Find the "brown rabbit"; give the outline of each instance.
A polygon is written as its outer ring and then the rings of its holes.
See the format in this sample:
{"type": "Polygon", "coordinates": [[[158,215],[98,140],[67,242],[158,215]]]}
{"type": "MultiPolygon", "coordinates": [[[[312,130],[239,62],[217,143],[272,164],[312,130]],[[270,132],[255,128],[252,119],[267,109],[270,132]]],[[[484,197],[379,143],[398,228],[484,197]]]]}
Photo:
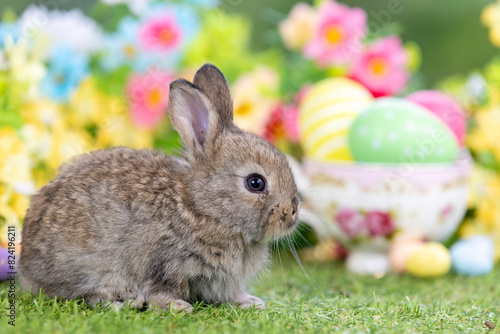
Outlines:
{"type": "Polygon", "coordinates": [[[233,303],[245,308],[253,305],[264,308],[264,302],[246,291],[247,282],[265,266],[268,260],[268,241],[293,231],[297,223],[298,198],[296,186],[285,156],[265,140],[241,130],[233,124],[232,102],[228,86],[222,72],[208,63],[196,73],[193,84],[184,80],[176,80],[170,84],[169,116],[185,145],[182,158],[166,156],[158,152],[121,147],[97,151],[80,156],[61,168],[57,177],[34,196],[24,222],[20,271],[23,286],[35,292],[41,289],[49,296],[70,299],[81,297],[91,305],[101,302],[122,306],[124,302],[139,308],[152,303],[154,307],[193,310],[188,301],[196,299],[209,303],[233,303]]]}

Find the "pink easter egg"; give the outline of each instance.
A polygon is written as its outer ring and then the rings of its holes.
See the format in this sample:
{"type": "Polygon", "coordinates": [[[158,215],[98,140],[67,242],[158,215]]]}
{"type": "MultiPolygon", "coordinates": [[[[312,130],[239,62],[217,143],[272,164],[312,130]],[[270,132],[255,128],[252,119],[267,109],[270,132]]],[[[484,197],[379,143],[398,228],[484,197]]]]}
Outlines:
{"type": "Polygon", "coordinates": [[[423,247],[425,243],[421,239],[411,238],[401,238],[393,241],[390,248],[389,253],[389,259],[392,270],[400,275],[406,271],[406,264],[409,257],[414,253],[423,247]]]}
{"type": "Polygon", "coordinates": [[[424,90],[415,92],[407,96],[406,99],[427,109],[433,113],[445,123],[452,130],[460,145],[464,144],[466,132],[466,122],[464,113],[456,102],[452,98],[445,94],[437,91],[429,90],[424,90]]]}

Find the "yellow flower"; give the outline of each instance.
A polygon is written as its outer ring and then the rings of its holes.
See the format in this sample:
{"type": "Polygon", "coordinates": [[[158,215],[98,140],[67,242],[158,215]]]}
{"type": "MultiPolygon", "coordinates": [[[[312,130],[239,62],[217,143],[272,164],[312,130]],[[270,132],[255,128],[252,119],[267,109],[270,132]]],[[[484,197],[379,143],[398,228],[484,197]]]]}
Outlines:
{"type": "Polygon", "coordinates": [[[482,12],[481,16],[481,20],[484,25],[490,28],[489,34],[491,43],[495,46],[500,47],[500,1],[497,1],[497,3],[491,4],[485,7],[482,12]]]}
{"type": "Polygon", "coordinates": [[[497,262],[500,257],[500,175],[489,170],[483,168],[476,165],[473,170],[470,186],[470,192],[471,196],[469,204],[471,208],[476,208],[476,213],[475,217],[464,222],[459,230],[459,234],[464,237],[476,234],[484,234],[491,237],[495,244],[495,258],[497,262]]]}
{"type": "Polygon", "coordinates": [[[63,117],[61,107],[57,104],[47,99],[35,99],[37,100],[32,100],[23,105],[21,112],[23,119],[26,124],[30,124],[38,126],[44,129],[50,127],[59,118],[63,117]]]}
{"type": "Polygon", "coordinates": [[[70,98],[69,109],[67,110],[68,120],[71,126],[80,128],[105,122],[107,116],[116,112],[109,97],[97,88],[94,78],[90,77],[83,80],[70,98]]]}
{"type": "Polygon", "coordinates": [[[31,174],[31,161],[26,146],[14,129],[5,127],[0,129],[0,156],[3,156],[0,160],[0,182],[12,185],[18,184],[21,189],[25,183],[29,185],[32,181],[31,174]]]}
{"type": "Polygon", "coordinates": [[[500,127],[500,106],[495,104],[496,105],[490,105],[477,111],[475,117],[478,126],[473,130],[470,133],[466,139],[467,145],[473,150],[479,152],[492,152],[500,162],[500,145],[498,145],[498,130],[500,127]]]}
{"type": "Polygon", "coordinates": [[[3,244],[7,235],[6,230],[7,226],[20,226],[22,220],[28,207],[28,196],[34,192],[35,188],[31,173],[32,166],[28,151],[18,134],[14,129],[7,127],[0,127],[0,156],[2,156],[0,162],[0,244],[3,244]]]}
{"type": "Polygon", "coordinates": [[[102,93],[97,87],[93,78],[88,78],[83,81],[73,95],[70,101],[69,107],[67,111],[69,124],[75,128],[83,128],[90,125],[96,127],[96,136],[94,143],[94,148],[106,148],[114,146],[127,146],[135,148],[149,148],[153,146],[153,135],[150,131],[138,129],[133,126],[130,121],[129,112],[128,108],[123,99],[102,93]]]}
{"type": "Polygon", "coordinates": [[[294,50],[301,49],[311,38],[313,34],[314,26],[317,20],[317,14],[315,9],[306,3],[297,3],[292,9],[287,19],[281,22],[278,28],[284,43],[287,48],[294,50]]]}
{"type": "Polygon", "coordinates": [[[127,117],[120,115],[109,116],[106,122],[101,127],[97,137],[97,146],[101,148],[116,146],[127,146],[135,148],[151,148],[153,145],[153,135],[151,131],[134,128],[130,121],[127,117]]]}
{"type": "Polygon", "coordinates": [[[75,129],[69,128],[62,120],[55,123],[52,132],[49,153],[46,163],[47,167],[55,171],[64,163],[68,161],[72,158],[78,155],[89,152],[95,149],[92,137],[83,129],[75,129]]]}
{"type": "Polygon", "coordinates": [[[235,124],[245,130],[259,135],[263,134],[264,128],[271,114],[273,105],[276,101],[278,82],[278,76],[272,69],[262,66],[256,68],[252,73],[243,75],[237,80],[233,86],[234,104],[234,118],[235,124]]]}
{"type": "Polygon", "coordinates": [[[20,134],[33,160],[35,165],[49,161],[53,144],[53,131],[56,126],[64,121],[64,115],[61,106],[49,100],[43,99],[37,99],[29,102],[24,105],[21,112],[25,123],[20,130],[20,134]]]}

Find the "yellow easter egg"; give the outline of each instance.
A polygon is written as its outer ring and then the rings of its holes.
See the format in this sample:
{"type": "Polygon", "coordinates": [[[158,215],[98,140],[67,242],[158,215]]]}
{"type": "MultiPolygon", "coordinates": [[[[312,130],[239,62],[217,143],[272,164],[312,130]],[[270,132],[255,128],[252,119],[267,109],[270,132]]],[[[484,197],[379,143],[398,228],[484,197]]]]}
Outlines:
{"type": "Polygon", "coordinates": [[[417,239],[409,239],[405,240],[399,240],[391,245],[389,252],[389,259],[392,270],[397,273],[401,274],[406,271],[406,264],[410,256],[414,253],[422,248],[426,244],[422,241],[417,239]]]}
{"type": "Polygon", "coordinates": [[[441,244],[436,242],[429,242],[413,253],[408,259],[406,266],[407,271],[411,274],[418,277],[434,277],[441,276],[447,273],[451,266],[451,258],[448,249],[441,244]]]}
{"type": "Polygon", "coordinates": [[[348,131],[356,116],[372,103],[373,97],[365,87],[358,83],[346,78],[328,78],[317,83],[311,88],[301,102],[299,108],[299,123],[300,139],[305,155],[318,161],[343,160],[352,160],[348,145],[348,131]]]}

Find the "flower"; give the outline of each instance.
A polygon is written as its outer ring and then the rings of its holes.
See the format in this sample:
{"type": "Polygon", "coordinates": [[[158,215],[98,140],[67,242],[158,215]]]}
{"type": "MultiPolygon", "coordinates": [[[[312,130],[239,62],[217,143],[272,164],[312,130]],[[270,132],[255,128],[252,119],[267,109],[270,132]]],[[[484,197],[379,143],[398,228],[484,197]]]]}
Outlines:
{"type": "Polygon", "coordinates": [[[444,222],[448,219],[450,215],[454,210],[453,206],[450,204],[448,204],[448,205],[441,209],[439,216],[439,220],[440,222],[444,222]]]}
{"type": "Polygon", "coordinates": [[[151,70],[145,74],[135,75],[130,78],[127,87],[127,95],[131,110],[133,123],[139,126],[148,128],[157,125],[165,115],[167,111],[168,104],[169,84],[174,78],[170,73],[159,70],[151,70]]]}
{"type": "Polygon", "coordinates": [[[115,33],[108,35],[105,39],[105,48],[101,62],[102,67],[109,71],[114,70],[123,65],[131,65],[134,70],[138,72],[146,70],[151,65],[155,63],[155,59],[158,58],[156,54],[151,52],[146,52],[141,46],[138,41],[139,21],[129,16],[127,16],[121,20],[115,33]]]}
{"type": "Polygon", "coordinates": [[[500,125],[500,106],[493,104],[477,110],[475,117],[475,121],[477,125],[470,132],[466,138],[467,147],[469,147],[478,154],[485,153],[492,154],[497,161],[500,161],[500,145],[498,145],[498,128],[500,125]]]}
{"type": "Polygon", "coordinates": [[[165,15],[153,18],[142,25],[140,29],[140,39],[141,43],[146,50],[154,50],[172,51],[179,48],[182,37],[182,32],[180,28],[177,24],[173,16],[166,13],[165,15]]]}
{"type": "Polygon", "coordinates": [[[0,161],[0,221],[4,220],[6,224],[0,224],[0,232],[4,233],[0,235],[0,242],[4,239],[6,235],[4,230],[7,225],[20,225],[28,207],[28,196],[34,193],[35,188],[31,172],[32,166],[30,157],[26,146],[16,131],[9,127],[0,127],[0,155],[3,157],[0,161]]]}
{"type": "Polygon", "coordinates": [[[499,174],[475,164],[472,173],[470,181],[470,190],[469,206],[475,209],[475,217],[468,218],[461,226],[459,232],[460,236],[465,237],[476,234],[484,234],[490,236],[493,240],[495,244],[495,261],[500,260],[500,207],[498,201],[500,197],[500,176],[499,174]]]}
{"type": "Polygon", "coordinates": [[[68,101],[71,112],[67,114],[65,121],[68,125],[74,128],[82,128],[97,127],[94,132],[99,132],[106,123],[109,116],[116,113],[115,100],[98,89],[94,77],[89,76],[83,79],[68,101]]]}
{"type": "Polygon", "coordinates": [[[8,71],[12,79],[9,83],[11,93],[16,88],[22,89],[19,95],[16,99],[22,101],[24,97],[33,98],[39,94],[40,86],[40,82],[46,74],[46,70],[45,67],[38,57],[41,56],[31,49],[27,40],[20,40],[16,43],[11,37],[7,37],[5,41],[4,51],[5,63],[5,67],[8,71]]]}
{"type": "Polygon", "coordinates": [[[271,116],[273,109],[272,108],[275,102],[273,96],[276,92],[278,85],[278,77],[275,71],[267,67],[262,66],[257,68],[251,73],[242,75],[234,84],[232,90],[234,98],[234,121],[236,125],[244,130],[262,136],[264,132],[266,124],[271,116]]]}
{"type": "Polygon", "coordinates": [[[367,28],[366,24],[367,18],[366,14],[361,8],[350,8],[346,5],[337,3],[336,1],[325,1],[319,8],[319,19],[314,31],[312,40],[303,48],[303,54],[307,58],[316,60],[321,66],[344,64],[348,62],[361,51],[361,45],[362,39],[367,35],[367,28]]]}
{"type": "Polygon", "coordinates": [[[496,47],[500,47],[500,1],[497,1],[497,3],[487,5],[483,10],[481,16],[481,22],[486,26],[490,28],[489,35],[491,43],[496,47]]]}
{"type": "Polygon", "coordinates": [[[100,0],[104,3],[108,5],[115,5],[124,4],[128,6],[129,10],[133,13],[137,15],[139,15],[144,12],[147,8],[151,0],[100,0]]]}
{"type": "Polygon", "coordinates": [[[42,6],[30,5],[23,13],[19,21],[21,36],[25,38],[30,38],[40,36],[47,39],[50,43],[50,46],[57,45],[64,45],[80,53],[87,54],[93,53],[97,51],[102,47],[103,39],[102,31],[98,24],[90,18],[86,17],[80,9],[73,9],[69,11],[61,11],[57,10],[51,11],[42,6]]]}
{"type": "Polygon", "coordinates": [[[316,10],[307,3],[297,3],[292,9],[287,19],[281,22],[278,27],[281,36],[286,47],[293,50],[299,50],[309,41],[313,34],[314,24],[316,22],[317,16],[316,10]]]}
{"type": "MultiPolygon", "coordinates": [[[[0,153],[4,159],[0,163],[0,183],[8,184],[18,190],[25,189],[28,187],[22,185],[28,185],[32,183],[31,172],[32,166],[26,146],[18,134],[14,129],[7,127],[0,127],[0,153]]],[[[24,194],[29,194],[33,191],[20,192],[24,194]]],[[[33,189],[30,185],[28,188],[33,189]]]]}
{"type": "Polygon", "coordinates": [[[385,96],[397,94],[404,89],[409,78],[409,74],[407,68],[408,57],[399,37],[393,36],[384,38],[378,40],[368,47],[358,59],[354,63],[350,73],[350,77],[359,82],[369,89],[375,97],[385,96]]]}
{"type": "Polygon", "coordinates": [[[366,214],[365,221],[366,225],[367,225],[370,236],[383,236],[388,235],[394,231],[394,225],[390,214],[385,212],[377,211],[371,211],[366,214]]]}
{"type": "Polygon", "coordinates": [[[276,143],[279,139],[285,139],[294,142],[298,142],[298,128],[297,124],[298,112],[298,108],[293,105],[284,105],[281,102],[274,107],[271,115],[264,129],[263,137],[272,143],[276,143]]]}
{"type": "Polygon", "coordinates": [[[43,80],[42,85],[42,89],[45,95],[57,101],[65,101],[77,86],[88,71],[88,60],[86,56],[79,54],[68,48],[63,46],[59,46],[54,49],[48,69],[48,73],[43,80]]]}
{"type": "Polygon", "coordinates": [[[367,229],[366,222],[362,214],[356,211],[349,208],[343,208],[339,209],[335,217],[335,219],[344,233],[349,237],[356,237],[366,233],[367,229]]]}
{"type": "Polygon", "coordinates": [[[143,15],[139,33],[139,39],[141,44],[146,50],[157,51],[161,51],[165,54],[171,54],[189,44],[198,30],[198,18],[188,7],[179,5],[171,5],[155,4],[143,15]]]}

